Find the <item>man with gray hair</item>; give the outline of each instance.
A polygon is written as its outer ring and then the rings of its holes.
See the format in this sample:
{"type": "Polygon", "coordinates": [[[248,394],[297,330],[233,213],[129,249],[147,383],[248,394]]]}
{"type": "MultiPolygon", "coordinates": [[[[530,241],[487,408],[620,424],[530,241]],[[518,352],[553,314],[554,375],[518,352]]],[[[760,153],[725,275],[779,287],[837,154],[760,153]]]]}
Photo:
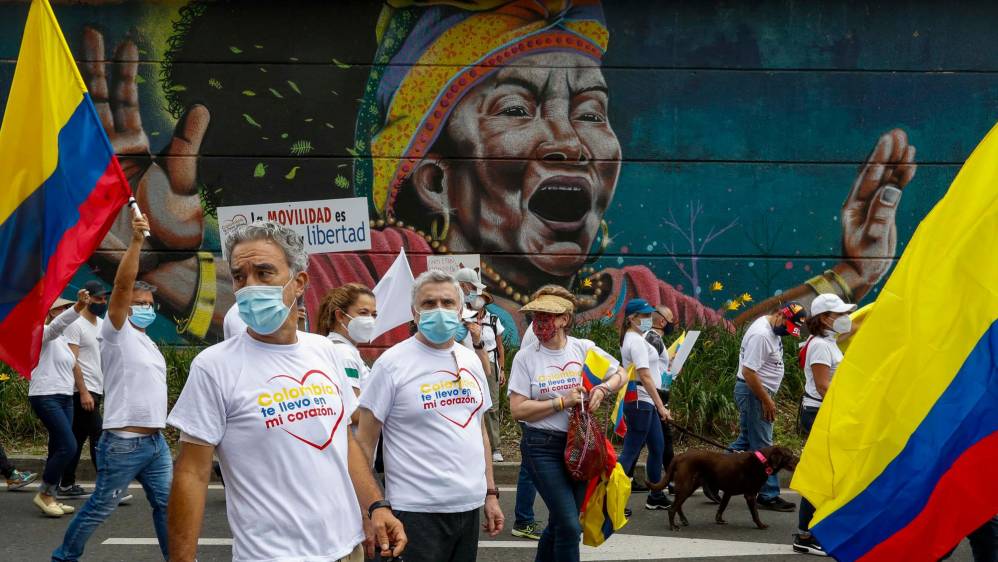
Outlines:
{"type": "Polygon", "coordinates": [[[461,288],[451,275],[432,269],[420,275],[414,282],[411,304],[418,333],[384,352],[375,363],[360,399],[360,419],[358,436],[371,462],[378,436],[383,433],[383,444],[387,500],[407,529],[420,529],[420,541],[411,544],[406,553],[406,562],[472,562],[477,558],[479,510],[484,504],[485,528],[493,537],[503,529],[503,518],[493,477],[490,441],[482,423],[483,413],[492,407],[481,359],[471,350],[455,342],[463,300],[461,288]]]}
{"type": "Polygon", "coordinates": [[[247,329],[200,353],[192,362],[187,382],[167,422],[180,431],[180,446],[168,515],[170,561],[194,561],[203,518],[213,454],[217,453],[224,478],[228,520],[234,539],[232,558],[239,560],[293,560],[363,561],[366,538],[370,557],[376,542],[382,556],[398,556],[407,544],[403,526],[385,506],[364,454],[348,427],[357,404],[332,342],[323,336],[297,331],[298,316],[291,311],[306,288],[308,259],[300,237],[289,228],[273,222],[240,225],[226,231],[226,248],[239,315],[247,329]]]}
{"type": "Polygon", "coordinates": [[[103,433],[96,448],[100,465],[95,490],[66,530],[62,545],[53,552],[52,559],[58,561],[76,561],[82,554],[87,540],[101,523],[113,512],[133,479],[141,482],[152,509],[154,526],[164,559],[168,558],[166,524],[166,510],[173,468],[170,450],[161,432],[165,425],[167,410],[166,364],[163,356],[145,331],[156,319],[155,287],[137,280],[140,252],[149,223],[143,218],[133,218],[131,242],[118,267],[108,305],[107,316],[101,327],[100,355],[105,389],[103,433]]]}

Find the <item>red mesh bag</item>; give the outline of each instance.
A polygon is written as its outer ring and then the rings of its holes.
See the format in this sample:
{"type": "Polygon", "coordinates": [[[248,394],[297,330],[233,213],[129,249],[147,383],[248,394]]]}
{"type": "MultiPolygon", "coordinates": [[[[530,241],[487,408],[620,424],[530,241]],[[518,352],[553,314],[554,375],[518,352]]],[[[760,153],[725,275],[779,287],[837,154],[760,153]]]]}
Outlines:
{"type": "Polygon", "coordinates": [[[585,405],[573,407],[570,416],[565,453],[565,462],[568,470],[573,479],[580,481],[587,481],[599,476],[605,468],[606,460],[606,439],[602,432],[598,421],[585,405]]]}

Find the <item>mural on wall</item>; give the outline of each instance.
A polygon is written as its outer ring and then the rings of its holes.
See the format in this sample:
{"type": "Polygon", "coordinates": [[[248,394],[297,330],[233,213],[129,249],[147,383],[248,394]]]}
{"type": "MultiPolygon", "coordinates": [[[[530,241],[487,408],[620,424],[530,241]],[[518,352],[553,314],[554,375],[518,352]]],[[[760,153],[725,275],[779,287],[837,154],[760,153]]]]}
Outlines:
{"type": "MultiPolygon", "coordinates": [[[[821,50],[807,28],[773,37],[787,16],[776,6],[707,9],[703,3],[678,3],[660,11],[642,2],[581,0],[444,2],[395,0],[319,6],[308,3],[172,3],[55,6],[101,118],[154,233],[142,264],[143,277],[158,286],[165,313],[154,334],[174,342],[214,341],[220,334],[221,318],[233,301],[227,265],[219,258],[215,206],[359,196],[368,197],[374,229],[371,252],[313,256],[307,304],[313,312],[325,291],[349,280],[373,285],[404,246],[416,274],[431,254],[481,253],[484,278],[502,314],[510,321],[531,292],[544,283],[564,284],[580,297],[579,319],[619,318],[624,300],[637,295],[674,308],[683,324],[741,324],[788,298],[808,302],[817,292],[833,291],[858,302],[874,293],[918,221],[943,192],[962,160],[995,118],[998,82],[990,72],[967,75],[871,72],[869,55],[883,68],[936,65],[930,54],[913,55],[883,38],[855,31],[863,22],[825,20],[835,44],[821,50]],[[932,159],[916,181],[915,143],[932,159]],[[963,106],[938,107],[939,100],[958,100],[969,91],[963,106]]],[[[124,214],[77,282],[94,276],[110,282],[128,229],[124,214]]],[[[15,57],[26,5],[7,5],[2,50],[15,57]]],[[[0,65],[0,83],[9,84],[14,64],[0,65]]],[[[983,70],[995,70],[995,60],[979,60],[983,70]]],[[[971,56],[953,46],[949,57],[971,56]]],[[[912,18],[933,21],[924,9],[912,18]]],[[[400,328],[385,341],[405,336],[400,328]]]]}

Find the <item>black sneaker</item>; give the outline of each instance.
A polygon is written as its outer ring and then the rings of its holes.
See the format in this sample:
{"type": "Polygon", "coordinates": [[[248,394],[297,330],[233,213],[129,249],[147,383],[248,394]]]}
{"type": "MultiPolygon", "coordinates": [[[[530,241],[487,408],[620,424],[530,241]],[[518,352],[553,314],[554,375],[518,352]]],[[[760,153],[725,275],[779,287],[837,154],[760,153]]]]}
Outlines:
{"type": "Polygon", "coordinates": [[[712,503],[719,504],[721,500],[720,496],[714,488],[707,482],[703,482],[702,486],[702,490],[707,500],[712,503]]]}
{"type": "Polygon", "coordinates": [[[644,506],[648,510],[665,510],[670,508],[673,502],[664,494],[660,496],[655,496],[649,495],[644,506]]]}
{"type": "Polygon", "coordinates": [[[631,509],[629,508],[625,508],[624,510],[624,514],[626,518],[630,518],[631,517],[633,513],[631,509]]]}
{"type": "Polygon", "coordinates": [[[802,538],[800,534],[794,534],[793,550],[799,553],[812,554],[822,556],[827,556],[827,554],[816,538],[812,535],[806,538],[802,538]]]}
{"type": "Polygon", "coordinates": [[[59,486],[56,495],[56,499],[80,499],[89,498],[92,494],[92,492],[88,492],[78,485],[76,484],[67,487],[59,486]]]}
{"type": "Polygon", "coordinates": [[[639,482],[637,479],[631,478],[631,493],[648,492],[649,488],[645,486],[643,482],[639,482]]]}
{"type": "Polygon", "coordinates": [[[514,525],[511,531],[511,534],[516,537],[534,540],[539,540],[544,528],[538,523],[537,521],[521,525],[514,525]]]}
{"type": "Polygon", "coordinates": [[[782,499],[782,498],[778,496],[770,500],[766,500],[760,497],[758,497],[756,502],[759,509],[782,512],[793,512],[796,508],[796,504],[782,499]]]}

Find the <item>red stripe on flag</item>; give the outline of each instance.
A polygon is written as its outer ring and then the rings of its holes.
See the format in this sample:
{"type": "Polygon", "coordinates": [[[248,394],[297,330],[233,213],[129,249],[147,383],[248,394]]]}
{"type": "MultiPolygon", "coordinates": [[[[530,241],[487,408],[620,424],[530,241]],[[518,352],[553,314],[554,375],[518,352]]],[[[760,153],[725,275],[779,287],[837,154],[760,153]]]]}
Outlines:
{"type": "Polygon", "coordinates": [[[998,432],[994,432],[966,450],[954,463],[938,482],[922,511],[905,527],[871,550],[859,560],[869,562],[924,559],[937,561],[966,536],[993,516],[998,505],[998,480],[984,475],[998,465],[998,432]]]}
{"type": "Polygon", "coordinates": [[[26,378],[30,378],[30,373],[38,361],[44,322],[50,304],[60,295],[81,265],[92,255],[110,228],[118,213],[130,195],[130,190],[116,157],[112,157],[87,199],[79,207],[80,219],[75,225],[67,229],[47,264],[45,275],[35,286],[11,311],[0,325],[0,332],[6,335],[0,346],[8,364],[26,378]]]}

